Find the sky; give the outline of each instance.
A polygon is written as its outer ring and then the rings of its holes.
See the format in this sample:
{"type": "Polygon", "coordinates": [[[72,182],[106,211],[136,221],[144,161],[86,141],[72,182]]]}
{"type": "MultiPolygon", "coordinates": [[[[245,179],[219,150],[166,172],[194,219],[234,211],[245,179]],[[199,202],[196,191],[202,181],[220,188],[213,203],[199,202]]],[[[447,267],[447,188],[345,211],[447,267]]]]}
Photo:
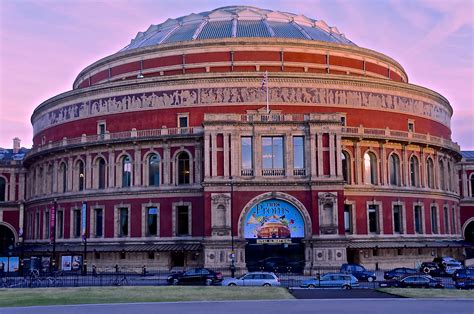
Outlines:
{"type": "Polygon", "coordinates": [[[32,147],[32,137],[31,114],[40,103],[58,94],[72,89],[73,81],[82,69],[100,59],[116,52],[127,45],[138,31],[144,31],[152,24],[159,24],[167,19],[210,10],[227,5],[250,5],[266,9],[302,14],[317,20],[324,20],[329,26],[335,26],[358,46],[378,51],[395,59],[403,66],[408,75],[410,83],[423,86],[438,92],[447,98],[454,110],[452,121],[452,139],[460,144],[462,150],[474,150],[474,37],[474,0],[271,0],[265,1],[153,0],[0,0],[0,147],[12,149],[12,139],[19,136],[23,147],[32,147]]]}

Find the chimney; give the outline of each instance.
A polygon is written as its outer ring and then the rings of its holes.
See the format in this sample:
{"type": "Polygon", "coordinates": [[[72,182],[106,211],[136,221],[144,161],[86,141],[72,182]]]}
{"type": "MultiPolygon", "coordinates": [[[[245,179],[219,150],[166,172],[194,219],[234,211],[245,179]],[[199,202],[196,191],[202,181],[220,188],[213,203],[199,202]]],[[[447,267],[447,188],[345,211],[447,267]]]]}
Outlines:
{"type": "Polygon", "coordinates": [[[13,153],[15,154],[19,153],[20,149],[20,144],[21,140],[17,137],[16,136],[13,140],[13,153]]]}

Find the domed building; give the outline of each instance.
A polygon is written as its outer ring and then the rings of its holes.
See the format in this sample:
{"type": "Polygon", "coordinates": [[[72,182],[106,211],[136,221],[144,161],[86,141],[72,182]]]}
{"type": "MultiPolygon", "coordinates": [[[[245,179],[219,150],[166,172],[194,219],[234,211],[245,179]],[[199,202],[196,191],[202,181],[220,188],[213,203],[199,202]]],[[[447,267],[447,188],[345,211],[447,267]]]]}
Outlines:
{"type": "Polygon", "coordinates": [[[58,266],[76,256],[85,258],[87,265],[165,268],[198,266],[227,269],[233,263],[238,269],[267,257],[284,256],[291,261],[304,261],[306,273],[325,264],[335,266],[348,261],[374,267],[411,266],[439,254],[462,258],[464,253],[460,222],[459,190],[455,163],[461,159],[460,147],[451,140],[450,122],[453,111],[447,99],[435,91],[408,83],[408,75],[397,61],[381,53],[357,46],[336,28],[305,16],[244,6],[231,6],[169,20],[137,34],[125,48],[90,65],[80,72],[71,89],[38,105],[31,118],[34,131],[33,146],[24,159],[17,183],[24,179],[25,196],[18,196],[18,222],[13,224],[16,239],[21,228],[25,256],[52,257],[58,266]],[[264,229],[272,224],[274,233],[264,229]]]}

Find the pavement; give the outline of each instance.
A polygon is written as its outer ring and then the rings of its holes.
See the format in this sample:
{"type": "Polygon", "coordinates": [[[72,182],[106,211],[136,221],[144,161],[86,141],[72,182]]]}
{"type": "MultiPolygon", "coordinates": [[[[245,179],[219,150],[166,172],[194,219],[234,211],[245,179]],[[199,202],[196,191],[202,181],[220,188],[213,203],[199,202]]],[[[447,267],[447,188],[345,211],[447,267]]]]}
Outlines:
{"type": "Polygon", "coordinates": [[[26,313],[45,314],[60,314],[64,313],[71,314],[105,314],[109,313],[120,314],[138,313],[143,314],[161,313],[172,314],[184,313],[203,314],[211,313],[216,314],[224,313],[229,314],[253,313],[264,314],[287,314],[296,313],[300,314],[313,313],[326,313],[337,314],[341,313],[362,314],[380,313],[387,314],[419,314],[423,313],[436,314],[446,313],[469,314],[474,314],[474,300],[410,299],[340,299],[336,301],[332,299],[313,300],[282,300],[260,301],[228,301],[206,302],[174,302],[119,304],[85,305],[51,306],[7,308],[0,308],[0,314],[22,314],[26,313]]]}
{"type": "Polygon", "coordinates": [[[324,289],[294,288],[290,288],[289,290],[292,295],[297,299],[374,299],[401,298],[401,297],[392,295],[374,290],[370,289],[354,289],[350,290],[336,289],[324,289]]]}

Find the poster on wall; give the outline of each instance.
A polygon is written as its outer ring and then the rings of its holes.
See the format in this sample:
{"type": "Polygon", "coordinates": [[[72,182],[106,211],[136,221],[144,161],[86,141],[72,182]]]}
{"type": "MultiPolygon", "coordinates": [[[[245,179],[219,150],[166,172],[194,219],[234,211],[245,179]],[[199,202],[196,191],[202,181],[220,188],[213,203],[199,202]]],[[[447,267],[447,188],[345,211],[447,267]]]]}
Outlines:
{"type": "Polygon", "coordinates": [[[81,269],[82,265],[82,256],[73,256],[71,266],[73,271],[76,271],[81,269]]]}
{"type": "Polygon", "coordinates": [[[44,272],[48,272],[50,268],[50,266],[51,258],[48,256],[42,256],[41,259],[41,271],[44,272]]]}
{"type": "Polygon", "coordinates": [[[9,260],[9,264],[8,271],[11,272],[18,272],[19,270],[19,257],[10,257],[9,260]]]}
{"type": "Polygon", "coordinates": [[[64,271],[71,271],[72,256],[62,256],[61,259],[61,269],[64,271]]]}
{"type": "Polygon", "coordinates": [[[291,238],[304,238],[304,221],[302,215],[296,207],[285,201],[274,199],[270,199],[259,203],[252,207],[246,215],[244,229],[244,237],[247,239],[256,239],[258,243],[291,243],[291,238]]]}
{"type": "Polygon", "coordinates": [[[8,270],[8,257],[0,257],[0,272],[7,272],[8,270]]]}

